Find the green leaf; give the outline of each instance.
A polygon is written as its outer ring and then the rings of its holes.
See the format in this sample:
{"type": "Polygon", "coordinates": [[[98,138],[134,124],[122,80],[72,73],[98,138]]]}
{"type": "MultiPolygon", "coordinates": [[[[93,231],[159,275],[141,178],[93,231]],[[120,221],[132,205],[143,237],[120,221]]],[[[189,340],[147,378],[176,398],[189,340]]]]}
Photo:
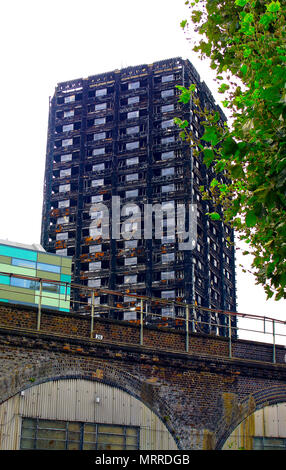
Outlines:
{"type": "Polygon", "coordinates": [[[213,161],[214,161],[215,157],[213,150],[212,150],[208,148],[204,148],[203,150],[204,156],[204,162],[207,167],[209,167],[213,161]]]}
{"type": "Polygon", "coordinates": [[[183,20],[180,24],[181,28],[184,29],[188,21],[187,20],[183,20]]]}
{"type": "Polygon", "coordinates": [[[235,0],[235,4],[238,6],[244,7],[249,1],[250,0],[235,0]]]}
{"type": "Polygon", "coordinates": [[[217,212],[214,212],[206,214],[210,216],[209,217],[213,220],[221,220],[220,214],[216,213],[217,212]]]}
{"type": "Polygon", "coordinates": [[[247,226],[248,227],[250,228],[255,226],[257,222],[257,217],[254,211],[252,210],[250,210],[246,215],[245,221],[247,226]]]}
{"type": "Polygon", "coordinates": [[[206,125],[204,134],[201,139],[202,140],[207,142],[211,142],[213,146],[217,145],[220,140],[220,136],[218,134],[218,129],[215,127],[211,127],[207,126],[206,125]]]}
{"type": "Polygon", "coordinates": [[[272,1],[270,4],[266,5],[267,12],[268,11],[274,13],[279,11],[281,6],[279,1],[272,1]]]}

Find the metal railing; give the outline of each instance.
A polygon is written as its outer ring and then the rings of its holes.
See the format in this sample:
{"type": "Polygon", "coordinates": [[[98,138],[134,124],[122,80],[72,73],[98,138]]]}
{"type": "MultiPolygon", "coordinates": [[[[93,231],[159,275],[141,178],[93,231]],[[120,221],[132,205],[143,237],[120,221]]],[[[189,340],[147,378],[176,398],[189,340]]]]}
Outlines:
{"type": "MultiPolygon", "coordinates": [[[[8,281],[4,284],[0,284],[0,299],[5,302],[5,294],[19,294],[32,295],[30,304],[37,308],[37,331],[41,331],[41,325],[42,311],[51,309],[60,310],[60,301],[69,302],[70,308],[65,310],[66,313],[76,313],[90,317],[90,339],[94,339],[94,326],[96,318],[111,318],[138,325],[140,329],[140,345],[144,345],[144,327],[153,325],[159,328],[166,327],[177,330],[185,331],[185,353],[190,351],[190,336],[194,333],[201,333],[223,337],[228,339],[228,357],[232,358],[233,340],[239,338],[246,332],[252,335],[251,341],[262,342],[259,338],[263,337],[263,343],[272,343],[272,362],[276,363],[276,353],[278,345],[286,346],[286,321],[264,316],[208,308],[175,300],[150,297],[132,292],[128,288],[125,292],[101,288],[90,287],[79,284],[56,281],[48,279],[38,278],[10,273],[0,272],[0,276],[6,276],[8,281]],[[13,278],[32,281],[34,288],[16,287],[11,286],[9,280],[13,278]],[[160,313],[156,313],[161,307],[171,307],[175,314],[165,316],[160,313]],[[251,328],[245,327],[245,321],[252,321],[255,325],[251,328]],[[129,306],[125,306],[122,297],[130,298],[129,306]],[[133,315],[132,319],[124,319],[124,312],[133,315]],[[180,315],[176,315],[176,309],[181,311],[180,315]],[[51,301],[58,305],[51,306],[51,301]],[[99,303],[105,299],[106,303],[99,303]],[[52,296],[54,290],[56,295],[52,296]]],[[[14,299],[6,300],[9,304],[19,304],[25,306],[24,302],[18,300],[14,299]]]]}

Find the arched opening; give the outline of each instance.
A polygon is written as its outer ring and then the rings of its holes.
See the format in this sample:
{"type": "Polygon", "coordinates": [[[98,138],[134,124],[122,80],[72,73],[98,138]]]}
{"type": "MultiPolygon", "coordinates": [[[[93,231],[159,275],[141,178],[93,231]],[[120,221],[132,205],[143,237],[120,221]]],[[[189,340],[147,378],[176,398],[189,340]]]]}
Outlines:
{"type": "Polygon", "coordinates": [[[255,411],[242,421],[232,432],[223,445],[222,450],[286,450],[286,402],[265,406],[255,411]]]}
{"type": "Polygon", "coordinates": [[[1,426],[0,445],[0,450],[34,449],[100,450],[174,450],[178,449],[176,442],[164,423],[143,401],[124,390],[111,384],[79,377],[58,378],[33,385],[18,393],[4,402],[0,406],[0,422],[1,426]]]}

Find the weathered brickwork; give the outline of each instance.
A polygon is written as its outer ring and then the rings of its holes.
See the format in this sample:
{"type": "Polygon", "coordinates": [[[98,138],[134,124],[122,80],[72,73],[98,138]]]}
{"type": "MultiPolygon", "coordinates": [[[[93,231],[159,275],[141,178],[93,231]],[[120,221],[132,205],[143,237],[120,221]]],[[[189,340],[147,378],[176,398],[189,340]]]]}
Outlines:
{"type": "Polygon", "coordinates": [[[221,448],[225,440],[239,422],[257,409],[268,404],[286,401],[286,380],[285,349],[281,347],[276,350],[276,364],[272,363],[272,345],[239,340],[232,341],[232,357],[229,357],[229,347],[227,338],[209,337],[197,334],[190,335],[189,352],[185,351],[185,332],[144,327],[144,344],[140,345],[140,327],[136,325],[107,320],[95,319],[94,328],[95,338],[90,338],[90,318],[51,312],[42,312],[40,332],[36,330],[38,312],[31,310],[0,308],[0,403],[22,390],[42,382],[68,377],[77,377],[100,381],[123,389],[144,402],[164,421],[181,449],[208,449],[221,448]]]}

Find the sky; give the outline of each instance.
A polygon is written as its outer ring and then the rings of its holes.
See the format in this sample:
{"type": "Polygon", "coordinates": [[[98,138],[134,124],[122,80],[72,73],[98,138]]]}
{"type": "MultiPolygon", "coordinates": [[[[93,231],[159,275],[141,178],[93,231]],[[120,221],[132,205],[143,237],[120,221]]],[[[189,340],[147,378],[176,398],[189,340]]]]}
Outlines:
{"type": "MultiPolygon", "coordinates": [[[[216,92],[217,86],[212,79],[213,74],[206,61],[201,61],[195,53],[180,26],[180,22],[188,17],[188,10],[184,0],[83,0],[79,1],[69,0],[10,0],[1,4],[0,42],[1,46],[1,73],[0,77],[1,95],[0,131],[1,135],[0,174],[0,211],[1,215],[0,238],[23,243],[31,244],[40,242],[41,222],[49,101],[58,82],[84,77],[129,66],[153,62],[179,56],[190,60],[215,96],[218,105],[222,97],[216,92]]],[[[245,267],[250,267],[250,258],[241,255],[241,250],[237,250],[237,288],[238,312],[266,316],[285,320],[286,301],[267,301],[262,286],[255,286],[254,276],[244,272],[238,267],[242,259],[245,267]]],[[[285,343],[283,336],[280,340],[285,343]]]]}

